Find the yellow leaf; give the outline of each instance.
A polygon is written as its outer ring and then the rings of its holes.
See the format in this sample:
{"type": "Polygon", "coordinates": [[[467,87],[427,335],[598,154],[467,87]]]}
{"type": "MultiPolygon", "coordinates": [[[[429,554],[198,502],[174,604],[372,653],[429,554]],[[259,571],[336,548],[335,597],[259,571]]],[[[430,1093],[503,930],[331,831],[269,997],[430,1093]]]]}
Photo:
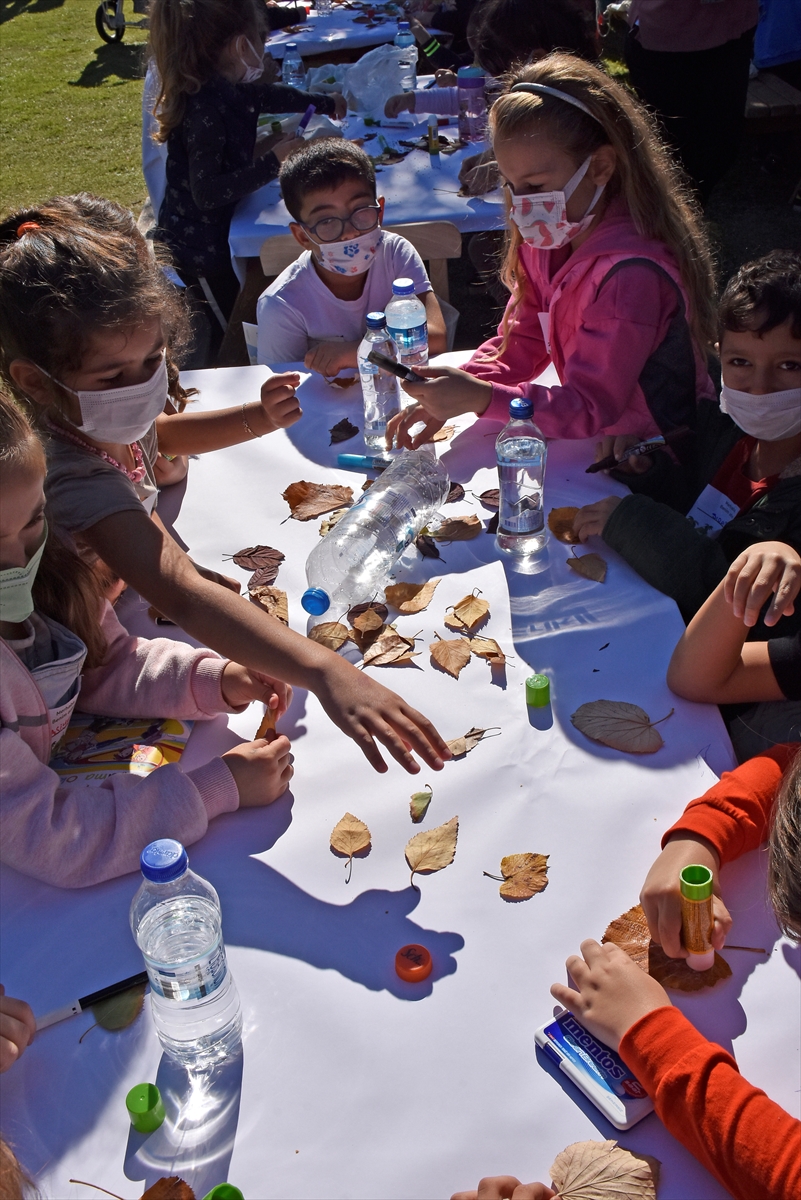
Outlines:
{"type": "Polygon", "coordinates": [[[434,578],[423,584],[403,583],[387,586],[385,592],[387,602],[404,615],[415,614],[425,610],[430,603],[440,579],[434,578]]]}
{"type": "Polygon", "coordinates": [[[473,654],[486,660],[493,667],[503,667],[506,662],[506,657],[495,639],[479,637],[473,637],[470,641],[471,650],[473,654]]]}
{"type": "MultiPolygon", "coordinates": [[[[463,736],[451,740],[446,743],[451,750],[454,758],[458,758],[462,757],[478,745],[489,732],[492,727],[485,729],[481,729],[474,727],[463,736]]],[[[496,733],[490,736],[498,736],[496,733]]]]}
{"type": "Polygon", "coordinates": [[[430,644],[430,649],[432,660],[454,678],[458,679],[460,672],[469,661],[471,656],[470,643],[462,638],[450,640],[440,639],[430,644]]]}
{"type": "Polygon", "coordinates": [[[573,531],[573,521],[579,511],[577,507],[560,507],[551,510],[548,517],[548,527],[558,540],[568,544],[579,544],[580,540],[573,531]]]}
{"type": "Polygon", "coordinates": [[[572,1144],[558,1155],[550,1170],[551,1178],[560,1200],[656,1200],[660,1161],[648,1156],[641,1156],[619,1147],[616,1141],[608,1140],[603,1142],[589,1141],[572,1144]]]}
{"type": "Polygon", "coordinates": [[[345,514],[349,511],[347,507],[341,507],[336,509],[328,516],[323,519],[319,528],[319,533],[321,537],[325,536],[335,527],[345,514]]]}
{"type": "Polygon", "coordinates": [[[426,815],[433,795],[433,791],[429,785],[425,785],[428,790],[412,794],[410,801],[410,814],[412,822],[416,824],[422,822],[426,815]]]}
{"type": "Polygon", "coordinates": [[[599,700],[583,704],[571,716],[572,725],[589,738],[615,749],[629,753],[640,754],[654,753],[664,745],[663,739],[654,726],[672,715],[673,709],[657,722],[653,722],[645,711],[636,705],[620,701],[599,700]]]}
{"type": "Polygon", "coordinates": [[[429,531],[431,537],[438,541],[457,541],[470,540],[479,535],[482,529],[482,522],[475,514],[464,517],[457,517],[444,520],[437,528],[429,531]]]}
{"type": "Polygon", "coordinates": [[[407,844],[405,854],[407,863],[411,869],[411,883],[414,888],[414,875],[419,872],[433,873],[447,867],[454,859],[458,833],[459,817],[455,816],[448,822],[434,829],[421,832],[412,837],[407,844]]]}
{"type": "Polygon", "coordinates": [[[713,966],[707,970],[699,972],[689,967],[684,959],[672,959],[667,956],[661,946],[651,940],[648,924],[642,907],[638,904],[610,923],[601,939],[602,943],[615,943],[644,971],[666,987],[687,992],[695,992],[707,987],[712,987],[722,979],[729,978],[732,973],[727,961],[716,952],[713,966]]]}
{"type": "Polygon", "coordinates": [[[605,581],[607,570],[607,563],[599,554],[589,553],[581,556],[570,557],[566,560],[569,567],[578,574],[590,580],[601,583],[605,581]]]}
{"type": "Polygon", "coordinates": [[[341,647],[350,637],[350,632],[345,625],[338,622],[323,622],[312,627],[308,634],[308,638],[334,651],[338,651],[341,647]]]}
{"type": "Polygon", "coordinates": [[[307,521],[343,506],[351,506],[353,499],[353,493],[350,487],[339,485],[317,484],[306,481],[299,481],[290,485],[283,493],[283,498],[289,503],[292,518],[301,521],[307,521]]]}
{"type": "Polygon", "coordinates": [[[455,432],[456,428],[454,425],[446,425],[433,434],[431,441],[433,442],[437,442],[449,440],[455,432]]]}
{"type": "Polygon", "coordinates": [[[371,841],[371,834],[366,824],[351,814],[347,812],[333,829],[330,839],[330,843],[332,851],[348,858],[348,872],[345,882],[349,882],[351,876],[353,855],[363,851],[369,852],[371,841]]]}
{"type": "Polygon", "coordinates": [[[488,617],[490,609],[489,603],[479,597],[471,593],[462,598],[452,609],[452,615],[445,617],[445,624],[451,629],[471,631],[488,617]]]}
{"type": "Polygon", "coordinates": [[[266,708],[261,722],[255,735],[256,739],[264,738],[269,731],[276,729],[276,720],[275,709],[266,708]]]}
{"type": "Polygon", "coordinates": [[[249,587],[250,599],[269,614],[288,626],[288,612],[287,593],[281,589],[269,586],[249,587]]]}
{"type": "Polygon", "coordinates": [[[525,900],[544,890],[548,886],[547,867],[548,854],[523,853],[504,857],[501,861],[501,872],[505,880],[499,890],[501,896],[508,900],[525,900]]]}

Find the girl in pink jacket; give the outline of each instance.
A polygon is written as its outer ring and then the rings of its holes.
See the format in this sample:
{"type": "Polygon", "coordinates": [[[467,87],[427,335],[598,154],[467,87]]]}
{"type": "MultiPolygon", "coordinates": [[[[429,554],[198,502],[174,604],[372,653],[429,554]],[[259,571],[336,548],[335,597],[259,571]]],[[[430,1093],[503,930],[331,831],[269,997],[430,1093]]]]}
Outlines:
{"type": "Polygon", "coordinates": [[[715,398],[704,351],[714,340],[713,281],[710,252],[680,173],[657,138],[648,115],[624,89],[600,69],[574,56],[555,52],[521,71],[489,113],[493,147],[507,195],[511,225],[503,276],[512,293],[496,337],[479,348],[465,369],[443,368],[424,371],[427,382],[403,386],[417,402],[394,419],[389,432],[398,434],[400,445],[422,445],[447,419],[466,411],[506,421],[511,398],[530,397],[536,423],[548,439],[628,435],[644,438],[692,423],[697,397],[715,398]],[[561,384],[549,388],[532,382],[552,362],[561,384]],[[421,420],[425,427],[412,439],[408,431],[421,420]]]}
{"type": "Polygon", "coordinates": [[[75,710],[119,717],[175,717],[204,720],[219,712],[242,711],[251,700],[263,700],[277,716],[286,708],[292,689],[206,651],[163,639],[148,640],[128,636],[107,601],[101,604],[91,570],[71,551],[48,534],[44,513],[45,457],[40,439],[18,406],[0,392],[0,860],[22,872],[62,887],[87,886],[137,869],[141,848],[156,838],[173,837],[189,845],[203,836],[212,817],[241,807],[268,804],[284,793],[293,774],[289,740],[276,734],[240,745],[194,771],[183,772],[177,764],[164,765],[142,779],[120,771],[98,788],[64,781],[47,765],[75,710]]]}

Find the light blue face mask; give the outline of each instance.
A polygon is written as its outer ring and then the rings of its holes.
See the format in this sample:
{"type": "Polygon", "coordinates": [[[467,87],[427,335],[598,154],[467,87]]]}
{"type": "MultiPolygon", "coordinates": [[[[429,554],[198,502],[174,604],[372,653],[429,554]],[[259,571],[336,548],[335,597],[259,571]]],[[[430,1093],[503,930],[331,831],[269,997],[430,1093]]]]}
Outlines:
{"type": "Polygon", "coordinates": [[[32,589],[42,557],[48,534],[47,523],[45,522],[43,540],[25,567],[13,567],[0,571],[0,621],[18,624],[28,619],[34,611],[34,602],[32,596],[32,589]]]}

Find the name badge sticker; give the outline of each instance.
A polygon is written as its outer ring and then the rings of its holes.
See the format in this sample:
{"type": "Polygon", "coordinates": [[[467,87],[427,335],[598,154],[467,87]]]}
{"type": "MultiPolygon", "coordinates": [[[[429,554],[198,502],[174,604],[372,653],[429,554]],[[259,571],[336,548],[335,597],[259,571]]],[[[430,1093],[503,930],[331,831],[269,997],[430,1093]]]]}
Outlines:
{"type": "Polygon", "coordinates": [[[712,538],[716,537],[725,526],[738,515],[740,508],[736,503],[723,493],[711,485],[707,485],[687,515],[687,519],[701,532],[712,538]]]}

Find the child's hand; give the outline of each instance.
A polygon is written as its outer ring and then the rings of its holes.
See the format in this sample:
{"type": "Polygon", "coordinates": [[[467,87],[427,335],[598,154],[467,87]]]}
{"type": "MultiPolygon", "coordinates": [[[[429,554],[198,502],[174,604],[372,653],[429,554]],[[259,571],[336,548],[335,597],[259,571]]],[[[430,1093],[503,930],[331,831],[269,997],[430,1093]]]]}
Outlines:
{"type": "Polygon", "coordinates": [[[614,469],[624,473],[643,474],[652,468],[653,461],[650,455],[641,455],[622,458],[627,448],[635,445],[643,439],[631,434],[613,437],[609,436],[604,438],[595,445],[595,462],[598,462],[612,454],[620,460],[614,469]]]}
{"type": "Polygon", "coordinates": [[[283,735],[276,735],[274,731],[269,731],[270,737],[239,745],[222,755],[223,760],[233,776],[239,795],[239,807],[255,807],[269,805],[286,791],[294,771],[289,739],[283,735]]]}
{"type": "Polygon", "coordinates": [[[402,112],[407,111],[414,113],[416,110],[415,92],[409,92],[391,96],[387,101],[385,105],[384,112],[385,117],[392,119],[398,116],[402,112]]]}
{"type": "Polygon", "coordinates": [[[330,98],[334,101],[335,109],[335,120],[343,120],[347,114],[347,103],[342,94],[334,92],[335,93],[330,93],[330,98]]]}
{"type": "Polygon", "coordinates": [[[291,134],[287,134],[276,142],[272,147],[272,152],[281,164],[293,153],[303,147],[306,143],[303,137],[298,138],[291,134]]]}
{"type": "Polygon", "coordinates": [[[762,607],[773,592],[774,597],[765,614],[764,623],[768,626],[774,626],[782,616],[791,616],[794,611],[794,601],[801,589],[801,557],[789,546],[780,542],[763,542],[752,545],[734,560],[724,580],[724,597],[732,607],[733,615],[741,619],[746,626],[753,627],[757,621],[762,607]]]}
{"type": "Polygon", "coordinates": [[[168,458],[160,452],[153,466],[154,477],[159,488],[169,486],[182,480],[186,477],[188,469],[188,456],[179,455],[168,458]]]}
{"type": "Polygon", "coordinates": [[[302,412],[295,390],[300,383],[300,376],[296,373],[281,373],[270,376],[262,385],[260,395],[260,402],[270,427],[264,432],[270,432],[291,426],[301,418],[302,412]]]}
{"type": "Polygon", "coordinates": [[[583,544],[592,536],[601,536],[606,523],[612,513],[621,502],[622,497],[610,496],[600,501],[580,508],[574,519],[573,530],[583,544]]]}
{"type": "Polygon", "coordinates": [[[305,355],[304,364],[307,369],[316,371],[328,379],[334,378],[344,369],[357,367],[357,357],[358,343],[339,340],[332,340],[319,343],[305,355]]]}
{"type": "Polygon", "coordinates": [[[4,987],[0,984],[0,1073],[5,1072],[16,1062],[26,1048],[33,1041],[36,1030],[36,1022],[33,1012],[26,1002],[6,996],[4,987]]]}
{"type": "Polygon", "coordinates": [[[662,985],[637,966],[621,948],[611,943],[602,945],[589,938],[580,945],[582,957],[574,955],[567,959],[566,967],[578,991],[563,984],[553,984],[550,990],[555,999],[576,1016],[589,1031],[617,1052],[623,1036],[635,1022],[650,1011],[672,1004],[662,985]]]}
{"type": "Polygon", "coordinates": [[[483,1178],[479,1183],[477,1191],[460,1192],[453,1195],[450,1200],[550,1200],[557,1194],[544,1184],[537,1182],[524,1185],[516,1177],[506,1176],[483,1178]]]}
{"type": "Polygon", "coordinates": [[[275,679],[237,663],[229,661],[223,670],[221,682],[221,690],[226,703],[232,708],[238,708],[253,701],[260,701],[273,711],[276,719],[283,715],[291,702],[293,690],[289,684],[275,679]]]}
{"type": "Polygon", "coordinates": [[[640,895],[640,900],[648,922],[651,936],[671,958],[687,958],[687,952],[681,942],[681,908],[679,884],[679,873],[686,865],[699,864],[709,867],[713,875],[713,902],[714,924],[712,944],[716,950],[721,950],[733,921],[721,899],[718,876],[719,860],[716,851],[705,838],[678,833],[673,835],[650,869],[640,895]]]}
{"type": "Polygon", "coordinates": [[[444,69],[440,68],[435,71],[436,87],[452,87],[457,86],[458,81],[456,73],[449,69],[444,69]]]}
{"type": "Polygon", "coordinates": [[[417,405],[403,410],[388,423],[387,440],[389,445],[391,437],[397,437],[398,447],[416,448],[429,440],[448,418],[467,412],[483,413],[489,405],[492,395],[492,385],[456,368],[419,368],[418,373],[425,377],[426,383],[402,382],[402,388],[417,401],[417,405]],[[426,429],[412,440],[407,432],[421,420],[425,422],[426,429]]]}

